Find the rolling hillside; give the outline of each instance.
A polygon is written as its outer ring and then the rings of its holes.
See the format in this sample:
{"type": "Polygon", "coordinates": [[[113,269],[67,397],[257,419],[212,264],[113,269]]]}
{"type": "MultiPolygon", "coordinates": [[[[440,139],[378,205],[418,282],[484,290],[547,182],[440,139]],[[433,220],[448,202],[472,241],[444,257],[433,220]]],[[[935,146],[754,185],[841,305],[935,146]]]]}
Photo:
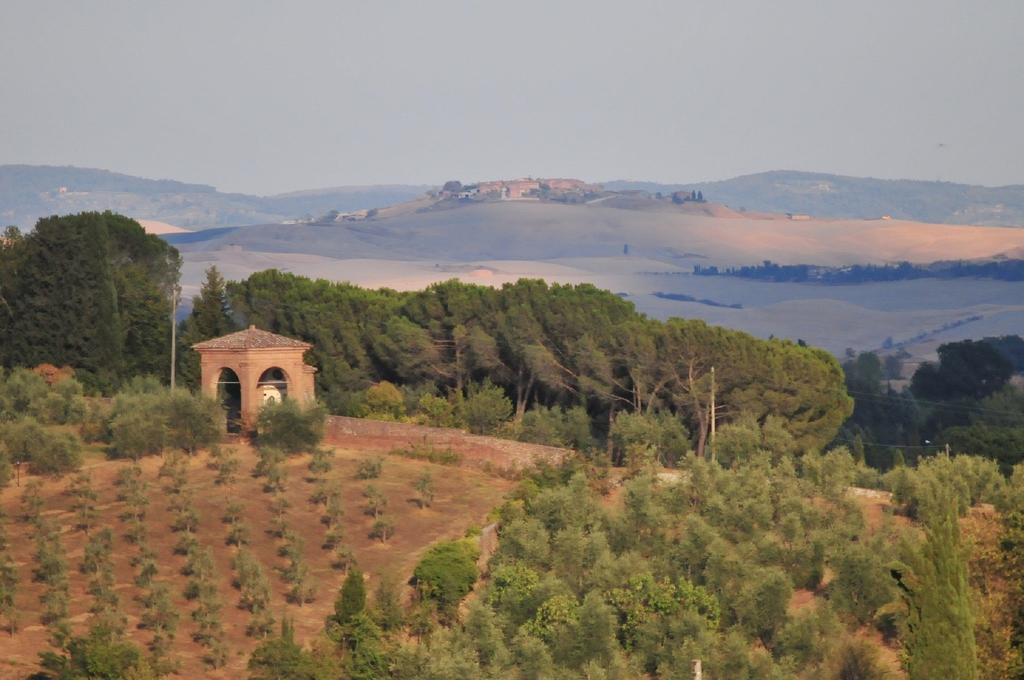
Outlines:
{"type": "MultiPolygon", "coordinates": [[[[0,223],[29,227],[41,216],[89,210],[109,209],[135,217],[162,221],[190,229],[275,222],[306,217],[317,217],[332,210],[342,212],[386,206],[411,200],[427,191],[431,187],[406,185],[355,186],[305,190],[270,196],[218,192],[213,186],[168,180],[153,180],[103,170],[65,166],[0,165],[0,223]]],[[[688,184],[670,184],[619,180],[604,183],[605,190],[673,193],[678,190],[701,190],[709,200],[747,211],[807,213],[821,218],[868,219],[888,215],[898,219],[936,223],[1002,226],[1024,226],[1024,186],[988,187],[941,182],[861,178],[819,173],[773,171],[719,181],[688,184]]]]}
{"type": "Polygon", "coordinates": [[[710,202],[677,204],[653,194],[679,186],[613,182],[575,203],[548,201],[435,201],[424,194],[426,187],[399,186],[326,189],[264,197],[219,193],[212,187],[77,168],[2,166],[0,170],[0,222],[30,226],[37,215],[109,208],[147,221],[182,252],[185,301],[197,292],[205,269],[214,264],[231,280],[268,268],[370,286],[413,289],[451,278],[496,285],[528,276],[566,283],[588,282],[619,293],[653,316],[701,318],[766,337],[772,335],[805,340],[839,354],[897,344],[920,360],[931,357],[938,342],[1022,331],[1024,284],[975,280],[899,282],[852,286],[770,283],[691,276],[694,265],[736,266],[763,262],[838,266],[906,260],[923,264],[939,260],[1022,256],[1024,229],[966,224],[1024,224],[1024,188],[993,189],[931,182],[886,181],[778,171],[696,186],[710,202]],[[304,216],[320,217],[332,211],[360,213],[333,221],[294,221],[304,216]],[[808,219],[788,220],[783,212],[806,214],[808,219]]]}
{"type": "Polygon", "coordinates": [[[424,199],[384,209],[371,219],[315,224],[271,224],[166,235],[184,256],[183,282],[187,296],[196,294],[206,268],[216,264],[228,279],[241,279],[256,271],[275,268],[313,277],[407,290],[452,278],[498,286],[525,276],[563,283],[589,282],[625,296],[642,311],[660,318],[675,316],[702,319],[759,335],[801,339],[841,355],[847,349],[872,350],[898,343],[918,360],[931,357],[938,341],[1019,332],[1024,314],[1024,283],[973,279],[904,281],[848,286],[776,283],[692,275],[694,265],[735,265],[773,262],[833,265],[992,257],[1024,248],[1024,229],[931,224],[900,220],[791,220],[776,214],[742,214],[714,203],[681,205],[631,194],[610,194],[590,203],[566,204],[542,201],[439,202],[424,199]]]}
{"type": "Polygon", "coordinates": [[[72,167],[13,165],[0,165],[0,226],[10,224],[29,229],[39,217],[93,210],[110,210],[136,218],[155,220],[190,229],[285,220],[309,215],[314,216],[333,209],[343,211],[377,207],[408,200],[424,192],[428,187],[395,185],[389,186],[339,187],[268,196],[259,196],[219,192],[212,186],[167,180],[153,180],[97,169],[72,167]]]}
{"type": "Polygon", "coordinates": [[[333,258],[438,259],[461,261],[484,259],[511,259],[524,260],[614,256],[628,253],[678,262],[688,261],[727,265],[756,263],[768,259],[781,263],[807,263],[834,265],[898,261],[927,262],[944,259],[989,257],[1024,245],[1024,231],[1003,228],[938,225],[898,220],[790,220],[778,215],[750,217],[729,212],[716,214],[708,206],[680,206],[653,200],[635,207],[619,208],[608,202],[570,205],[536,201],[479,202],[441,210],[408,211],[369,220],[327,224],[261,225],[167,237],[182,252],[218,250],[229,246],[251,251],[314,254],[333,258]]]}
{"type": "MultiPolygon", "coordinates": [[[[159,477],[160,457],[142,459],[142,479],[152,496],[144,521],[157,565],[155,582],[167,584],[179,616],[178,629],[169,651],[181,664],[177,677],[242,678],[248,657],[260,638],[245,635],[252,614],[240,606],[232,559],[239,549],[225,542],[230,528],[222,519],[229,503],[241,503],[250,535],[249,551],[260,561],[269,579],[273,615],[291,617],[300,640],[313,639],[321,630],[346,573],[332,566],[333,552],[320,546],[328,529],[319,519],[324,509],[308,500],[315,487],[307,478],[308,455],[287,461],[287,484],[281,496],[288,504],[286,522],[305,541],[301,549],[317,592],[314,601],[299,605],[286,599],[288,587],[279,573],[287,561],[280,556],[281,539],[270,535],[272,494],[263,492],[261,481],[249,475],[257,459],[248,445],[238,445],[242,465],[234,485],[217,485],[206,453],[187,461],[188,494],[194,498],[199,518],[195,538],[213,552],[228,655],[226,667],[212,671],[202,662],[204,648],[191,639],[197,628],[189,616],[197,604],[183,595],[189,578],[181,572],[187,560],[173,549],[182,533],[170,530],[174,520],[167,480],[159,477]]],[[[338,449],[327,478],[339,486],[344,507],[345,537],[373,589],[385,573],[407,580],[419,556],[434,541],[461,537],[469,525],[479,526],[513,483],[478,471],[387,456],[381,478],[373,481],[389,501],[388,509],[397,531],[386,543],[368,536],[374,518],[365,514],[362,493],[368,483],[355,479],[356,466],[368,456],[357,450],[338,449]],[[412,501],[415,480],[430,470],[438,490],[432,507],[420,508],[412,501]]],[[[26,479],[20,489],[12,485],[0,494],[0,507],[6,514],[6,529],[16,568],[24,577],[15,604],[22,614],[20,631],[15,635],[0,635],[0,678],[22,678],[38,669],[38,653],[48,648],[47,630],[39,621],[39,598],[45,587],[31,579],[36,530],[31,524],[15,520],[21,515],[19,503],[26,479]]],[[[128,461],[95,461],[84,467],[98,492],[96,528],[113,530],[113,565],[121,607],[127,617],[128,638],[141,645],[148,644],[153,633],[138,626],[144,609],[140,599],[147,591],[133,582],[138,570],[131,561],[140,550],[126,536],[129,526],[122,514],[127,504],[118,498],[117,474],[131,465],[128,461]]],[[[72,624],[79,632],[89,619],[88,575],[79,570],[88,536],[74,528],[73,500],[66,492],[70,480],[47,480],[40,491],[45,503],[43,517],[60,527],[60,540],[68,559],[72,624]]]]}
{"type": "Polygon", "coordinates": [[[680,190],[701,190],[707,198],[724,203],[734,208],[759,211],[804,213],[829,218],[867,218],[890,215],[894,218],[939,223],[1003,226],[1024,226],[1024,186],[989,187],[936,181],[886,180],[794,171],[771,171],[719,181],[675,185],[650,182],[616,181],[604,183],[605,188],[620,190],[638,190],[669,193],[680,190]]]}

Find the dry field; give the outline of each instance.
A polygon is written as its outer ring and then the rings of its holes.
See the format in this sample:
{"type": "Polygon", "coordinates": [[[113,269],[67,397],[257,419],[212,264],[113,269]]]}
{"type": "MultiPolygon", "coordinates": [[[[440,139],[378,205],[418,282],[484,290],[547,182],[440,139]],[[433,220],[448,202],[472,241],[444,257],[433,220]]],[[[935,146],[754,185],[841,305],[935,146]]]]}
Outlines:
{"type": "MultiPolygon", "coordinates": [[[[178,537],[171,529],[170,495],[163,491],[168,480],[157,478],[162,459],[155,457],[142,460],[143,478],[149,484],[151,500],[146,517],[150,548],[157,553],[158,581],[169,583],[181,616],[171,654],[181,661],[180,677],[239,678],[257,641],[245,636],[245,626],[251,614],[237,606],[239,594],[232,585],[232,556],[237,550],[224,542],[229,528],[221,519],[228,501],[237,500],[245,506],[244,517],[252,532],[250,547],[262,563],[274,590],[271,611],[294,618],[298,639],[309,639],[320,631],[345,575],[331,566],[331,552],[320,548],[327,528],[318,520],[323,508],[308,501],[314,485],[307,480],[309,456],[297,456],[287,461],[288,479],[284,495],[291,501],[287,526],[305,539],[304,555],[317,589],[315,602],[300,606],[286,602],[287,587],[277,571],[286,561],[276,553],[282,541],[266,533],[271,517],[270,494],[262,492],[263,481],[250,475],[257,458],[247,444],[234,446],[242,462],[236,483],[230,487],[217,486],[205,452],[188,461],[188,479],[200,517],[197,535],[200,544],[214,549],[226,642],[230,655],[226,668],[211,672],[202,661],[204,649],[191,640],[195,625],[189,615],[196,606],[182,595],[187,579],[180,572],[186,558],[172,551],[178,537]]],[[[369,456],[353,448],[335,450],[332,469],[325,477],[339,482],[345,513],[345,537],[372,589],[385,572],[407,579],[422,552],[434,541],[462,536],[470,525],[482,526],[489,511],[499,503],[512,483],[471,469],[437,465],[395,456],[385,457],[381,478],[371,481],[388,499],[386,515],[396,526],[396,534],[385,543],[367,537],[374,519],[364,513],[363,492],[368,482],[355,478],[357,464],[369,456]],[[432,507],[420,508],[414,501],[414,482],[429,469],[437,493],[432,507]]],[[[48,634],[39,619],[42,584],[31,582],[35,546],[33,525],[21,521],[20,499],[26,481],[23,477],[21,488],[12,485],[0,495],[0,504],[7,515],[6,524],[11,553],[21,578],[16,600],[22,630],[13,636],[0,635],[0,678],[24,678],[37,668],[38,652],[47,649],[48,634]]],[[[139,549],[123,537],[128,525],[118,518],[126,505],[116,500],[115,476],[128,462],[102,461],[85,466],[99,495],[97,528],[110,527],[115,534],[113,559],[122,611],[128,616],[128,636],[139,645],[147,645],[151,634],[136,627],[143,608],[137,599],[144,591],[133,584],[135,570],[129,562],[139,549]]],[[[73,528],[72,499],[66,492],[70,479],[44,481],[45,517],[54,519],[61,528],[61,539],[68,559],[72,623],[76,633],[85,632],[91,598],[86,591],[87,577],[78,570],[87,536],[73,528]]]]}

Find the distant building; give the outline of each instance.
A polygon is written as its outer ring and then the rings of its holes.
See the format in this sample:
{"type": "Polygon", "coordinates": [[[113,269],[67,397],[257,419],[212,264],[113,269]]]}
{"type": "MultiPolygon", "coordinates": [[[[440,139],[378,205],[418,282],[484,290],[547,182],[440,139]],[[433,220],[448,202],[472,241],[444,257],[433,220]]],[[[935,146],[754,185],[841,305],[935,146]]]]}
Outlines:
{"type": "Polygon", "coordinates": [[[812,219],[810,215],[804,214],[786,213],[787,218],[791,220],[798,221],[808,221],[812,219]]]}
{"type": "Polygon", "coordinates": [[[551,191],[562,192],[583,192],[591,189],[593,185],[589,185],[581,180],[564,178],[550,178],[540,180],[543,186],[551,191]]]}
{"type": "Polygon", "coordinates": [[[506,200],[537,200],[541,198],[558,198],[576,195],[582,197],[585,193],[600,191],[601,186],[589,184],[579,179],[567,178],[521,178],[517,179],[485,181],[459,188],[442,189],[438,194],[441,199],[506,200]]]}
{"type": "Polygon", "coordinates": [[[246,330],[194,344],[193,348],[201,357],[201,386],[204,394],[219,401],[226,409],[228,430],[246,432],[255,429],[259,411],[264,405],[291,398],[305,402],[314,400],[314,367],[305,364],[303,354],[313,346],[308,343],[278,335],[251,326],[246,330]]]}
{"type": "Polygon", "coordinates": [[[541,184],[538,180],[526,179],[519,179],[510,181],[505,183],[503,199],[508,200],[520,200],[532,198],[537,198],[541,188],[541,184]]]}

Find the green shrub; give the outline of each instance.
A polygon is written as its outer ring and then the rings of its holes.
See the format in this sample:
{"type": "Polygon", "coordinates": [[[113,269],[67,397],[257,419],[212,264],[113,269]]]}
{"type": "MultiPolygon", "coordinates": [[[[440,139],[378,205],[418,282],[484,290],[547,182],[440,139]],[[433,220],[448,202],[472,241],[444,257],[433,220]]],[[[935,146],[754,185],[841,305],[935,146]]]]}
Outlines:
{"type": "Polygon", "coordinates": [[[314,450],[323,439],[324,425],[327,413],[324,408],[315,404],[304,406],[294,399],[286,399],[280,402],[265,405],[260,412],[258,422],[258,439],[260,447],[271,447],[279,449],[288,454],[310,451],[314,450]]]}
{"type": "Polygon", "coordinates": [[[362,480],[375,479],[380,477],[382,473],[383,459],[379,457],[365,459],[360,461],[357,467],[356,478],[362,480]]]}
{"type": "Polygon", "coordinates": [[[968,508],[981,502],[999,502],[1006,491],[1006,483],[995,461],[983,457],[967,455],[946,456],[939,455],[921,460],[916,470],[902,466],[894,468],[883,476],[883,485],[893,493],[894,502],[901,504],[905,513],[912,517],[917,517],[921,505],[929,500],[931,492],[937,485],[952,491],[960,515],[964,514],[968,508]]]}
{"type": "Polygon", "coordinates": [[[143,456],[161,453],[166,445],[167,435],[167,414],[164,401],[158,393],[130,393],[119,395],[115,402],[112,419],[110,424],[111,440],[110,453],[115,457],[127,457],[136,460],[143,456]]]}
{"type": "Polygon", "coordinates": [[[460,601],[470,592],[478,576],[476,562],[480,551],[473,540],[464,540],[438,543],[429,549],[414,570],[414,580],[422,595],[426,598],[436,602],[440,610],[451,613],[460,601]]]}
{"type": "Polygon", "coordinates": [[[393,384],[387,381],[382,381],[367,389],[363,403],[364,417],[382,420],[396,421],[402,419],[405,414],[405,401],[402,391],[393,384]]]}
{"type": "Polygon", "coordinates": [[[422,424],[435,427],[455,427],[457,423],[454,406],[450,400],[430,393],[422,395],[417,402],[417,421],[422,424]]]}
{"type": "Polygon", "coordinates": [[[186,390],[180,389],[167,392],[163,398],[167,427],[167,444],[183,450],[193,455],[197,449],[210,447],[218,442],[225,428],[223,411],[216,401],[206,396],[194,394],[186,390]]]}
{"type": "Polygon", "coordinates": [[[388,539],[394,535],[395,529],[394,523],[389,519],[382,517],[378,517],[374,522],[368,535],[368,537],[375,539],[379,539],[382,543],[386,543],[388,539]]]}
{"type": "Polygon", "coordinates": [[[395,455],[418,460],[422,460],[437,464],[446,465],[459,465],[462,460],[462,455],[453,451],[449,448],[440,449],[428,444],[415,444],[405,448],[398,448],[390,450],[388,455],[395,455]]]}
{"type": "Polygon", "coordinates": [[[46,422],[54,424],[70,424],[81,423],[85,415],[86,405],[81,384],[72,378],[66,378],[54,384],[42,400],[39,408],[42,419],[46,422]]]}
{"type": "Polygon", "coordinates": [[[508,398],[503,390],[486,379],[481,385],[471,387],[469,395],[460,405],[461,416],[467,425],[470,431],[476,434],[493,434],[499,426],[510,418],[513,412],[512,402],[508,398]]]}
{"type": "Polygon", "coordinates": [[[80,429],[80,434],[83,440],[88,443],[103,442],[108,444],[111,440],[111,434],[110,429],[112,410],[111,406],[103,400],[88,400],[80,429]]]}
{"type": "Polygon", "coordinates": [[[32,471],[37,474],[58,475],[78,469],[81,464],[81,443],[75,436],[69,433],[46,428],[33,418],[25,418],[6,425],[0,430],[0,441],[4,444],[10,461],[24,461],[30,463],[32,471]]]}
{"type": "Polygon", "coordinates": [[[624,460],[629,452],[642,449],[649,450],[658,463],[669,466],[673,466],[678,463],[690,448],[689,434],[680,420],[667,413],[652,415],[622,412],[618,414],[611,428],[610,437],[617,460],[624,460]]]}
{"type": "Polygon", "coordinates": [[[14,420],[27,416],[40,416],[42,402],[49,391],[47,383],[42,377],[25,368],[16,368],[0,381],[0,420],[14,420]]]}

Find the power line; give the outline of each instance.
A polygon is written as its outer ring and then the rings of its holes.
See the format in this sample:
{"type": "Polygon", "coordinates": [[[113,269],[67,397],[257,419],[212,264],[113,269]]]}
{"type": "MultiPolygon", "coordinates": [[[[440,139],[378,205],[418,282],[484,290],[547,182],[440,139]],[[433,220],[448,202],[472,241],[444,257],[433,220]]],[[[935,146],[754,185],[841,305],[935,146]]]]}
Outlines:
{"type": "Polygon", "coordinates": [[[847,389],[848,393],[855,395],[860,395],[864,398],[878,400],[885,399],[920,404],[934,405],[942,408],[984,412],[999,415],[1011,417],[1020,417],[1023,413],[1012,411],[1004,411],[981,406],[975,406],[964,404],[959,404],[919,399],[915,397],[905,397],[898,395],[866,392],[847,389]]]}
{"type": "MultiPolygon", "coordinates": [[[[923,445],[901,444],[885,444],[874,442],[865,441],[862,439],[860,443],[865,446],[884,448],[907,449],[920,449],[924,450],[928,449],[943,450],[945,445],[931,444],[923,445]]],[[[838,438],[850,444],[856,444],[855,440],[845,436],[839,436],[838,438]]]]}

